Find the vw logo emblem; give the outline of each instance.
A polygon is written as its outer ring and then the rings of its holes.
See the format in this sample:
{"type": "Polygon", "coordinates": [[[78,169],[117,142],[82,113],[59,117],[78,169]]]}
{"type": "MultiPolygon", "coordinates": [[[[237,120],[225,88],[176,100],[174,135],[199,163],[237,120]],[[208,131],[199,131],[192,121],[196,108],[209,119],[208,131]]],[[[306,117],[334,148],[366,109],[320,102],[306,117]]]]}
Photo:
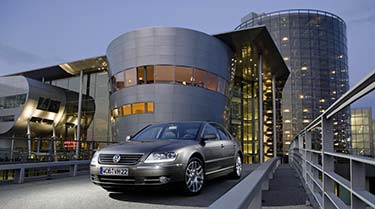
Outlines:
{"type": "Polygon", "coordinates": [[[121,156],[118,154],[117,154],[113,156],[113,161],[114,163],[118,163],[121,159],[121,156]]]}

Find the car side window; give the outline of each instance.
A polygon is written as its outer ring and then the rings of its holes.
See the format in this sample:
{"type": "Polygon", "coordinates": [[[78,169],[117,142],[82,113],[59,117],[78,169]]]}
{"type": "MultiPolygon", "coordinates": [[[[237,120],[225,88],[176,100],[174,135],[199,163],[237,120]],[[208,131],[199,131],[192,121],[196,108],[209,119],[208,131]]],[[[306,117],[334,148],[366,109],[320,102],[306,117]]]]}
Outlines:
{"type": "MultiPolygon", "coordinates": [[[[205,135],[209,135],[213,134],[217,136],[218,136],[216,128],[215,128],[212,126],[208,124],[208,126],[207,124],[204,130],[203,135],[203,136],[205,135]]],[[[219,140],[218,138],[215,140],[219,140]]]]}
{"type": "Polygon", "coordinates": [[[219,125],[215,124],[212,125],[216,127],[221,140],[231,140],[231,137],[230,136],[224,128],[219,125]]]}
{"type": "Polygon", "coordinates": [[[218,132],[221,140],[229,140],[228,136],[226,135],[224,131],[219,128],[218,127],[218,132]]]}

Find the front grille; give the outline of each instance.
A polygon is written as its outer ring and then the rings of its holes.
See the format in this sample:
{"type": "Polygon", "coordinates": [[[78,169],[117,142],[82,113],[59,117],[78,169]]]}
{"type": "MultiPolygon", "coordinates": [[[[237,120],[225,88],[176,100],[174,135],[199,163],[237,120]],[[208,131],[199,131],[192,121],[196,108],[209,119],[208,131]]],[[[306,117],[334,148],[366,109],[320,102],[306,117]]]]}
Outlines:
{"type": "Polygon", "coordinates": [[[127,185],[151,185],[149,186],[155,185],[159,185],[164,184],[160,182],[160,176],[150,177],[142,177],[122,176],[109,176],[99,175],[95,178],[96,177],[92,177],[92,180],[96,180],[100,183],[98,184],[108,184],[127,185]]]}
{"type": "Polygon", "coordinates": [[[120,154],[120,160],[118,163],[114,163],[113,160],[113,158],[115,154],[100,154],[99,157],[99,163],[101,164],[120,165],[133,165],[137,163],[143,155],[144,154],[120,154]]]}
{"type": "Polygon", "coordinates": [[[134,184],[136,180],[135,179],[134,177],[122,176],[98,176],[98,180],[102,183],[111,183],[128,184],[134,184]]]}

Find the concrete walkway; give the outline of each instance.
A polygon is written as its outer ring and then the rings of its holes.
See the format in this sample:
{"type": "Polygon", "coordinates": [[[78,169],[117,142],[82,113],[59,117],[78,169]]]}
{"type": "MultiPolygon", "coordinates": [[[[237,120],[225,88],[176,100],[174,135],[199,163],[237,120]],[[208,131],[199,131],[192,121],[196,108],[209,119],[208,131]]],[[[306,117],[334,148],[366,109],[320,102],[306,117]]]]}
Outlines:
{"type": "Polygon", "coordinates": [[[306,205],[307,196],[305,191],[297,175],[296,171],[287,164],[281,164],[276,171],[273,178],[269,184],[269,191],[262,191],[262,202],[263,208],[271,209],[282,208],[313,208],[306,205]]]}

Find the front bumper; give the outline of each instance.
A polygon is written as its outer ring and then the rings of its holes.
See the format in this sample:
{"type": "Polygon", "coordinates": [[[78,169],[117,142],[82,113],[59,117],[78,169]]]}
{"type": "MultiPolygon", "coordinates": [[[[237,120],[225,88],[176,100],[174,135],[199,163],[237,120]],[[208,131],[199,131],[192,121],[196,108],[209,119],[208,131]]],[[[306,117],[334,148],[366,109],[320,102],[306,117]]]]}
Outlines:
{"type": "Polygon", "coordinates": [[[157,186],[166,184],[174,182],[180,182],[184,180],[184,164],[166,164],[162,163],[158,164],[151,164],[139,163],[136,165],[106,165],[102,164],[90,165],[90,178],[93,183],[102,186],[126,186],[135,185],[133,186],[144,185],[157,186]],[[128,176],[127,176],[100,175],[100,167],[121,168],[128,168],[128,176]]]}

